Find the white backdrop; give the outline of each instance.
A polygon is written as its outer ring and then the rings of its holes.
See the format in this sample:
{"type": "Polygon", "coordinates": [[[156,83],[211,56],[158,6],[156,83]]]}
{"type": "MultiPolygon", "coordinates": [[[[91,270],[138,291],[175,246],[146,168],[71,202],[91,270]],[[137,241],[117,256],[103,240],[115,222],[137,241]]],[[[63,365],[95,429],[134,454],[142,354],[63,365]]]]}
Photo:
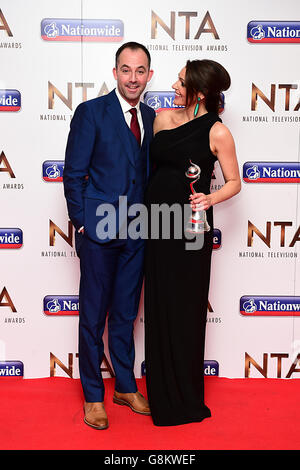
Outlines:
{"type": "MultiPolygon", "coordinates": [[[[150,50],[154,75],[147,89],[155,99],[159,91],[162,104],[187,59],[212,59],[224,64],[232,77],[232,86],[225,94],[225,109],[221,117],[234,136],[241,175],[248,167],[249,182],[243,181],[241,194],[215,207],[215,227],[221,231],[221,246],[213,251],[206,340],[206,371],[225,377],[298,377],[300,344],[299,301],[300,290],[299,177],[299,42],[300,6],[298,0],[254,0],[250,2],[210,0],[182,2],[175,0],[124,3],[119,0],[105,3],[94,0],[62,0],[42,1],[2,0],[0,6],[0,130],[0,375],[18,374],[26,378],[57,376],[79,378],[77,353],[78,327],[77,301],[79,277],[79,265],[74,248],[73,228],[69,226],[62,182],[53,180],[53,171],[47,181],[42,167],[49,161],[52,168],[57,160],[62,171],[66,141],[73,112],[80,102],[108,92],[115,87],[112,71],[116,49],[124,42],[132,40],[144,43],[150,50]],[[97,26],[107,26],[104,35],[77,39],[69,28],[69,36],[59,27],[72,19],[87,25],[84,20],[94,20],[97,26]],[[10,90],[17,90],[21,97],[21,108],[16,111],[17,101],[9,111],[4,105],[13,104],[10,90]],[[50,306],[69,305],[71,311],[44,312],[44,303],[50,306]],[[63,296],[75,296],[72,304],[63,303],[63,296]],[[247,40],[247,24],[253,21],[251,37],[247,40]],[[20,233],[24,237],[19,249],[15,244],[20,233]],[[41,34],[47,18],[50,26],[41,34]],[[241,313],[239,304],[251,310],[241,313]],[[260,36],[262,23],[268,23],[260,36]],[[111,20],[118,20],[115,29],[111,20]],[[294,180],[289,180],[293,169],[294,180]]],[[[140,378],[144,356],[143,297],[135,327],[136,353],[135,374],[140,378]]],[[[220,169],[216,165],[212,191],[224,184],[220,169]]]]}

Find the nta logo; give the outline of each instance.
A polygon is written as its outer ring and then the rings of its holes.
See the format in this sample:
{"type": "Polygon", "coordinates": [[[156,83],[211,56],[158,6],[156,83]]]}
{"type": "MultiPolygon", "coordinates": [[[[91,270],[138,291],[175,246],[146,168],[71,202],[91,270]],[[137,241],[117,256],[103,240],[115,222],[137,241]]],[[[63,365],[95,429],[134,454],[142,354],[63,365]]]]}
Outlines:
{"type": "MultiPolygon", "coordinates": [[[[157,25],[159,24],[168,36],[175,40],[175,34],[176,12],[171,10],[170,15],[170,23],[169,27],[153,10],[151,13],[151,39],[157,39],[157,25]]],[[[199,39],[202,34],[205,33],[212,34],[215,39],[219,40],[220,38],[212,19],[209,11],[207,11],[197,29],[194,39],[199,39]]],[[[185,32],[185,39],[190,39],[191,31],[191,18],[194,18],[198,16],[198,11],[179,11],[177,16],[184,19],[178,21],[184,26],[185,32]]]]}
{"type": "MultiPolygon", "coordinates": [[[[271,243],[272,225],[270,220],[266,222],[265,234],[259,229],[248,219],[248,235],[247,246],[252,247],[253,245],[254,233],[260,238],[263,243],[270,248],[271,247],[271,243]]],[[[273,223],[274,227],[280,227],[280,230],[276,229],[277,231],[277,236],[279,235],[280,246],[282,247],[286,246],[286,243],[288,228],[293,226],[293,221],[274,221],[273,223]]],[[[296,243],[300,241],[300,225],[296,230],[291,240],[288,244],[289,247],[294,247],[296,243]]]]}
{"type": "Polygon", "coordinates": [[[270,98],[260,89],[252,82],[251,101],[251,111],[258,111],[258,96],[268,107],[268,108],[275,112],[275,104],[279,98],[280,102],[278,107],[283,108],[283,104],[284,106],[284,111],[290,111],[291,106],[293,111],[299,111],[300,107],[300,102],[298,92],[293,91],[298,89],[298,84],[288,83],[279,83],[277,88],[276,83],[272,83],[270,87],[270,98]],[[277,91],[277,89],[281,91],[277,91]]]}
{"type": "Polygon", "coordinates": [[[1,9],[0,10],[0,31],[2,30],[6,32],[9,37],[12,37],[13,35],[11,30],[3,13],[1,9]]]}
{"type": "Polygon", "coordinates": [[[4,164],[0,168],[0,173],[3,172],[5,172],[9,174],[10,176],[10,178],[15,178],[15,175],[9,162],[4,152],[2,151],[0,155],[0,165],[4,164]]]}

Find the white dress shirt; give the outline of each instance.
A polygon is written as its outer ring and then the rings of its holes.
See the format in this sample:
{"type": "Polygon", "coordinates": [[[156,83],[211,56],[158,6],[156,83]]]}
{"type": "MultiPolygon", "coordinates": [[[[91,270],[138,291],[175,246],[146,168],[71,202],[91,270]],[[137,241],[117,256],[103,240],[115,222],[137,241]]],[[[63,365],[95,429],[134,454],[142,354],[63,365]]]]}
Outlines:
{"type": "MultiPolygon", "coordinates": [[[[129,127],[130,129],[130,125],[132,114],[128,111],[133,108],[120,94],[118,88],[116,88],[115,91],[120,103],[124,116],[125,120],[129,127]]],[[[138,102],[136,106],[134,106],[137,110],[137,118],[139,123],[141,134],[141,143],[144,135],[144,131],[142,118],[140,108],[140,102],[138,102]]]]}

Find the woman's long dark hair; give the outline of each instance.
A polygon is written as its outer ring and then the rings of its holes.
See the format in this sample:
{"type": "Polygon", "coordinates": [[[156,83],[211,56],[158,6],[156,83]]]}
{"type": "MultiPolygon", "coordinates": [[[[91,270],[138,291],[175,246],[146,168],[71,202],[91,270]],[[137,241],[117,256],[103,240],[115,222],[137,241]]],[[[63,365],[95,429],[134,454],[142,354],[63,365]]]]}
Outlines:
{"type": "Polygon", "coordinates": [[[205,106],[208,112],[209,110],[218,114],[221,100],[221,92],[226,90],[230,87],[231,81],[230,76],[224,67],[217,62],[205,59],[203,60],[199,60],[187,61],[186,66],[185,84],[187,95],[186,106],[190,105],[194,102],[197,95],[200,91],[205,97],[205,106]]]}

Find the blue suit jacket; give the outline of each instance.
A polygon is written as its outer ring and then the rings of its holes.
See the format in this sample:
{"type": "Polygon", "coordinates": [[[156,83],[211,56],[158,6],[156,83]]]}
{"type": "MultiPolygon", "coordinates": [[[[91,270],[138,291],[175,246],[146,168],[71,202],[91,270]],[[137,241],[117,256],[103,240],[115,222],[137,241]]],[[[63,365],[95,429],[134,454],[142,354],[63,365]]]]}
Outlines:
{"type": "Polygon", "coordinates": [[[95,241],[101,242],[96,233],[96,226],[100,219],[96,215],[97,208],[100,204],[107,203],[111,204],[115,207],[117,218],[119,209],[119,195],[127,196],[128,204],[144,201],[135,201],[136,155],[139,151],[146,160],[146,177],[149,177],[149,145],[153,136],[153,122],[155,115],[154,110],[141,102],[140,106],[144,128],[144,137],[141,149],[140,150],[126,122],[118,99],[114,90],[107,95],[81,103],[77,108],[72,119],[67,143],[63,178],[65,195],[70,219],[77,230],[83,225],[87,235],[95,241]]]}

